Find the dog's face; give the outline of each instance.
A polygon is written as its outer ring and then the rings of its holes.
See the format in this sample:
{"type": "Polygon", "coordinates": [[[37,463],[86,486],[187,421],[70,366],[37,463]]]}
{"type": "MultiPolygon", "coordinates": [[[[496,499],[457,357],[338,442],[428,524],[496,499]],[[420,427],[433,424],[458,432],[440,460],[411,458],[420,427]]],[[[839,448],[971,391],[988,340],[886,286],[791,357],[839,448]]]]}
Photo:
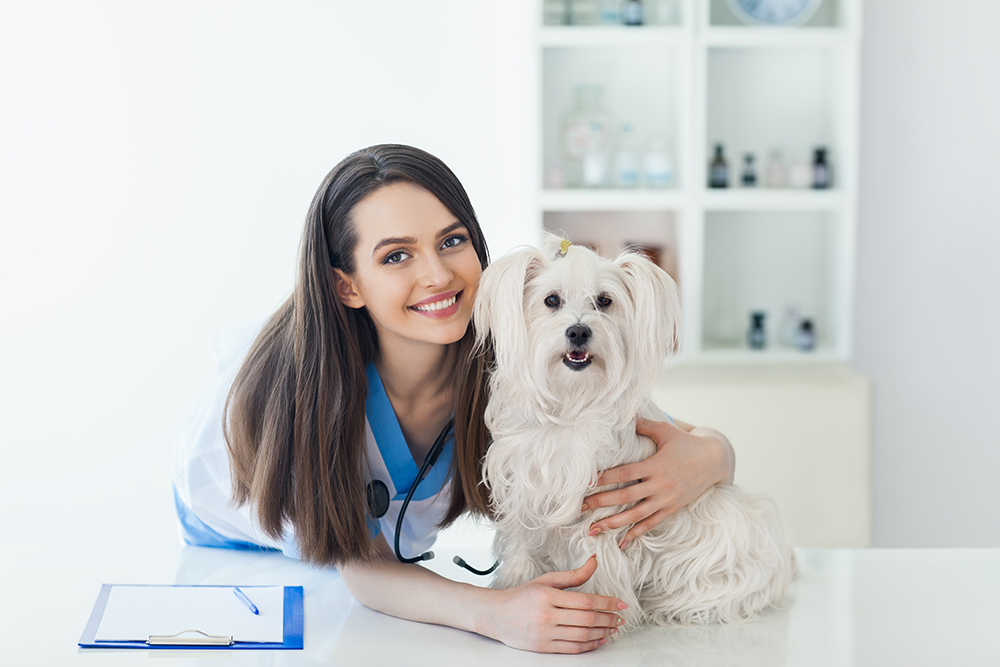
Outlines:
{"type": "Polygon", "coordinates": [[[561,248],[558,237],[549,237],[542,252],[529,247],[503,257],[488,268],[482,277],[473,316],[479,339],[491,335],[497,356],[497,372],[506,375],[505,383],[521,378],[519,384],[531,383],[545,404],[571,405],[575,402],[592,402],[602,396],[615,400],[624,392],[647,392],[658,375],[665,355],[674,347],[680,315],[676,287],[668,275],[641,255],[626,253],[614,260],[607,259],[580,245],[561,248]]]}

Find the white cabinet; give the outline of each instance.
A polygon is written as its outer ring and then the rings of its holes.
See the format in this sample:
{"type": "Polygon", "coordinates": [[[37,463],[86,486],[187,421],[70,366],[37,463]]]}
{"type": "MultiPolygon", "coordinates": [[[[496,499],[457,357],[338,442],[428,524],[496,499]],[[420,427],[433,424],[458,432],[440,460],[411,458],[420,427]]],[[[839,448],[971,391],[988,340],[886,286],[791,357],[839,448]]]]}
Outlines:
{"type": "Polygon", "coordinates": [[[767,493],[776,499],[795,547],[857,548],[871,546],[872,516],[872,464],[871,460],[872,390],[870,381],[846,366],[830,364],[750,366],[749,365],[683,365],[668,372],[654,390],[655,403],[669,413],[691,423],[711,426],[726,434],[736,453],[736,482],[745,489],[767,493]]]}
{"type": "MultiPolygon", "coordinates": [[[[680,285],[685,316],[682,362],[846,362],[850,357],[856,215],[860,22],[860,0],[823,0],[813,18],[797,28],[746,26],[733,15],[727,0],[678,0],[678,22],[670,26],[542,25],[543,3],[539,2],[538,59],[541,184],[537,201],[541,227],[564,232],[573,240],[613,254],[629,243],[652,248],[680,285]],[[608,180],[596,187],[573,187],[572,158],[567,158],[566,131],[574,103],[574,91],[584,85],[602,89],[604,109],[614,120],[615,134],[604,156],[608,180]],[[612,175],[623,123],[629,124],[637,140],[640,165],[644,146],[654,141],[668,150],[673,179],[667,187],[620,187],[612,175]],[[789,311],[812,322],[817,346],[808,353],[782,341],[789,311]],[[729,188],[708,188],[708,168],[716,143],[722,143],[729,168],[729,188]],[[825,148],[833,182],[828,190],[809,187],[815,148],[825,148]],[[762,350],[749,350],[747,334],[752,311],[766,312],[767,346],[762,350]],[[785,186],[765,185],[772,150],[780,150],[786,175],[785,186]],[[745,153],[753,153],[758,185],[741,186],[742,159],[745,153]],[[805,177],[807,187],[792,187],[792,176],[805,177]]],[[[647,12],[659,3],[646,1],[647,12]]]]}

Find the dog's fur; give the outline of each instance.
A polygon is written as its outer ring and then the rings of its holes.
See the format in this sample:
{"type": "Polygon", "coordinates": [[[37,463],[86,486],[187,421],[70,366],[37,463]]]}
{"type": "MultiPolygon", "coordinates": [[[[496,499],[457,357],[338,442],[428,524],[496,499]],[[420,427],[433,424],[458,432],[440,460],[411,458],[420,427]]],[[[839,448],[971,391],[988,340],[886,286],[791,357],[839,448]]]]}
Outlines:
{"type": "Polygon", "coordinates": [[[665,420],[649,397],[667,355],[675,349],[681,312],[676,287],[671,277],[640,254],[626,253],[611,261],[582,246],[561,244],[559,237],[549,236],[542,251],[527,247],[500,258],[483,272],[473,314],[478,344],[492,343],[496,360],[485,419],[493,440],[483,465],[498,524],[494,549],[501,563],[492,586],[508,589],[546,573],[578,567],[592,554],[598,554],[598,570],[580,590],[619,598],[628,603],[626,628],[645,622],[661,624],[698,624],[746,620],[781,600],[794,572],[794,555],[773,501],[767,496],[749,494],[732,485],[715,485],[684,509],[620,550],[618,546],[628,527],[588,537],[591,523],[626,509],[626,505],[581,512],[583,496],[621,486],[590,488],[602,470],[647,458],[656,451],[653,441],[635,433],[635,415],[665,420]]]}

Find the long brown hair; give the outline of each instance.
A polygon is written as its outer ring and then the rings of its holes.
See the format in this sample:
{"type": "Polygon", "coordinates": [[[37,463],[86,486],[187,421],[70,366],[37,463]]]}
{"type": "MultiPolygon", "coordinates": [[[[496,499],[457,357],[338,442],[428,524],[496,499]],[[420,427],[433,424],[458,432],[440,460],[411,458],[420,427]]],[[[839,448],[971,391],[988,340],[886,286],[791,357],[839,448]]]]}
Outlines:
{"type": "MultiPolygon", "coordinates": [[[[365,481],[366,462],[365,403],[368,387],[365,369],[378,353],[376,329],[366,310],[346,308],[335,295],[334,267],[350,275],[355,271],[354,253],[359,237],[352,215],[355,205],[376,190],[399,181],[410,181],[428,190],[465,225],[483,268],[489,263],[484,236],[466,192],[452,171],[439,159],[419,149],[401,145],[376,145],[350,154],[327,175],[317,191],[306,218],[294,293],[265,323],[237,375],[226,402],[223,424],[231,465],[234,503],[252,503],[263,532],[279,540],[292,524],[301,558],[320,565],[372,559],[377,553],[368,526],[365,481]]],[[[486,399],[487,355],[474,353],[472,326],[457,344],[460,364],[455,380],[455,452],[452,465],[450,505],[441,526],[447,525],[467,509],[480,514],[488,513],[488,496],[479,481],[488,437],[483,418],[486,399]]]]}

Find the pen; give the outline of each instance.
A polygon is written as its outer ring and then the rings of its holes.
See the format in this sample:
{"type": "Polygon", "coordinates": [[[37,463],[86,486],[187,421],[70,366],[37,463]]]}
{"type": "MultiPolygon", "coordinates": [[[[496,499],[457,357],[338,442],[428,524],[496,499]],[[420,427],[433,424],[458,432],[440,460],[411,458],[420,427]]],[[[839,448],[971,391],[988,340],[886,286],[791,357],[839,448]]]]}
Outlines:
{"type": "Polygon", "coordinates": [[[256,615],[259,615],[259,610],[245,594],[237,587],[233,587],[233,591],[236,596],[246,604],[251,612],[256,615]]]}

